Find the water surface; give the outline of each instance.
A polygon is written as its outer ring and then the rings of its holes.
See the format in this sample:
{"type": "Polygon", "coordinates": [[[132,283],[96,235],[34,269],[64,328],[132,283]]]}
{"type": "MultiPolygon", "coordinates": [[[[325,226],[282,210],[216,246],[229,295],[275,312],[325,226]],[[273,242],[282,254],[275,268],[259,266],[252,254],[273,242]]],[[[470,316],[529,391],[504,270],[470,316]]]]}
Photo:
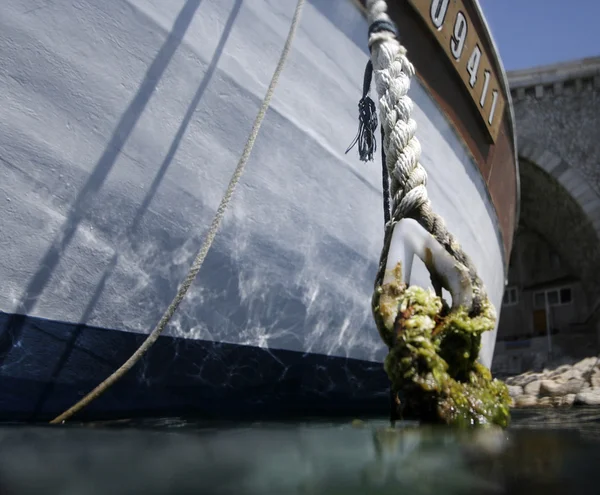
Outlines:
{"type": "Polygon", "coordinates": [[[540,494],[547,495],[569,493],[580,495],[600,493],[600,409],[586,409],[514,411],[512,426],[507,430],[478,430],[463,432],[404,423],[392,430],[385,420],[370,419],[360,423],[349,420],[326,421],[322,419],[276,423],[219,423],[177,418],[115,421],[82,425],[72,424],[58,427],[6,425],[0,427],[0,494],[163,494],[356,494],[540,494]]]}

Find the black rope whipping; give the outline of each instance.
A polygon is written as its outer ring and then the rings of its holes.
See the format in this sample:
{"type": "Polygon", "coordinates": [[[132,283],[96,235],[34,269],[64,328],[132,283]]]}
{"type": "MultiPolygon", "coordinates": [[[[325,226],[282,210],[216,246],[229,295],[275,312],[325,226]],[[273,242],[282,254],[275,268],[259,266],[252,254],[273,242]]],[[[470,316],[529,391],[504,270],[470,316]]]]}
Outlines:
{"type": "Polygon", "coordinates": [[[396,26],[393,22],[385,20],[377,20],[372,23],[369,28],[369,36],[374,33],[385,31],[390,31],[399,41],[399,34],[398,30],[396,26]]]}
{"type": "MultiPolygon", "coordinates": [[[[363,96],[359,103],[359,130],[356,137],[346,151],[347,154],[358,142],[359,148],[359,156],[362,161],[372,161],[376,146],[375,131],[377,127],[378,123],[375,104],[368,95],[371,83],[373,70],[372,63],[369,59],[365,71],[363,85],[363,96]]],[[[383,146],[381,151],[382,163],[382,179],[383,199],[384,219],[386,225],[391,217],[391,211],[389,187],[389,177],[386,164],[386,156],[383,146]]],[[[383,144],[384,134],[383,127],[381,127],[381,139],[383,144]]]]}
{"type": "Polygon", "coordinates": [[[358,143],[359,154],[360,160],[365,162],[373,160],[373,156],[376,149],[375,131],[377,127],[378,123],[375,104],[368,95],[370,88],[373,70],[372,63],[369,59],[365,71],[363,85],[363,96],[359,102],[358,106],[359,110],[359,128],[356,136],[346,151],[346,154],[358,143]]]}
{"type": "MultiPolygon", "coordinates": [[[[375,131],[377,127],[378,123],[375,104],[372,99],[368,96],[373,74],[373,67],[370,59],[365,68],[363,84],[363,95],[358,105],[359,109],[359,129],[356,136],[346,151],[346,155],[357,143],[359,148],[359,156],[362,162],[372,161],[376,146],[375,131]]],[[[386,224],[391,220],[391,210],[389,186],[389,176],[386,164],[386,158],[384,150],[382,146],[381,156],[382,158],[382,179],[383,199],[384,219],[386,224]]],[[[369,36],[374,33],[385,31],[391,32],[399,40],[399,34],[396,26],[393,22],[385,20],[377,20],[370,25],[369,30],[369,36]]],[[[384,135],[384,131],[381,127],[381,138],[383,143],[384,135]]]]}

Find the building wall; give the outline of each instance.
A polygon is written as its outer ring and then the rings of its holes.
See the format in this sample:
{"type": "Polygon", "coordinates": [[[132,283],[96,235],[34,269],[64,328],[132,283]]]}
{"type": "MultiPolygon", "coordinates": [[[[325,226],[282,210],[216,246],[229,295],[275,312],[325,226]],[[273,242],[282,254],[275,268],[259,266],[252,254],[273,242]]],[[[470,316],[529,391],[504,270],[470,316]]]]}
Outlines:
{"type": "Polygon", "coordinates": [[[519,158],[521,163],[521,220],[542,234],[578,274],[589,293],[600,295],[600,278],[594,274],[600,272],[600,139],[600,57],[568,63],[509,73],[518,137],[519,158]]]}
{"type": "Polygon", "coordinates": [[[551,359],[599,351],[600,337],[600,57],[508,73],[514,105],[521,170],[521,216],[510,262],[505,301],[501,309],[498,335],[493,370],[497,372],[515,373],[544,366],[551,359]],[[547,312],[534,303],[536,292],[569,287],[571,296],[569,303],[551,306],[547,312]],[[546,317],[549,321],[550,339],[544,330],[546,317]]]}
{"type": "Polygon", "coordinates": [[[587,294],[580,282],[560,256],[542,236],[522,226],[517,234],[509,269],[509,274],[504,303],[502,307],[498,335],[499,340],[515,340],[521,338],[530,338],[545,332],[534,326],[534,311],[545,310],[545,305],[535,304],[535,296],[546,291],[558,291],[568,289],[571,295],[569,302],[548,305],[548,313],[551,331],[558,333],[573,331],[573,323],[583,322],[588,315],[589,307],[587,294]]]}
{"type": "Polygon", "coordinates": [[[567,64],[562,64],[551,67],[509,73],[519,140],[534,142],[564,161],[563,167],[571,167],[580,173],[596,193],[600,195],[600,143],[598,138],[600,126],[600,57],[567,64]]]}

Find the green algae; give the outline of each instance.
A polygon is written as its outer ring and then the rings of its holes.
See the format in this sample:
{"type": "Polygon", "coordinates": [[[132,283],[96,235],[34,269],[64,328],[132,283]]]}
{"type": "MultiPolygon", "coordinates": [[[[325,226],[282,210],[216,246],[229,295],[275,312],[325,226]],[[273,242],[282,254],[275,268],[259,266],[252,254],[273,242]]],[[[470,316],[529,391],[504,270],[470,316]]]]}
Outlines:
{"type": "Polygon", "coordinates": [[[483,302],[480,314],[472,317],[465,308],[449,309],[432,291],[413,286],[406,288],[400,281],[400,268],[395,272],[395,280],[378,289],[374,313],[380,334],[390,349],[384,365],[398,399],[403,419],[414,419],[428,423],[438,423],[461,427],[487,425],[508,426],[510,418],[510,397],[505,383],[492,378],[490,371],[477,361],[481,345],[481,334],[494,328],[496,316],[494,308],[487,299],[483,302]]]}

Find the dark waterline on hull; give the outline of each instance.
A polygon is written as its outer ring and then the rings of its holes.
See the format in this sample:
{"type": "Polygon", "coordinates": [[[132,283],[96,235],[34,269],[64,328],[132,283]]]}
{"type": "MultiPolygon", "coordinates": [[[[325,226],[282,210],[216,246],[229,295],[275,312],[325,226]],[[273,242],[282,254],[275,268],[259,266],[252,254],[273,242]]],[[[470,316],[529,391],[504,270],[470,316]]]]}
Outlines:
{"type": "MultiPolygon", "coordinates": [[[[122,379],[78,415],[79,420],[111,419],[128,417],[188,415],[234,420],[307,416],[352,416],[385,414],[388,407],[388,380],[381,363],[314,354],[162,336],[145,357],[122,379]]],[[[44,421],[52,418],[76,402],[122,364],[144,340],[144,335],[27,317],[23,333],[13,341],[0,372],[0,421],[44,421]]],[[[10,333],[7,325],[12,316],[0,312],[0,333],[10,333]]]]}
{"type": "MultiPolygon", "coordinates": [[[[596,495],[600,480],[600,408],[576,408],[568,410],[514,410],[511,427],[499,436],[477,438],[477,433],[426,427],[404,422],[399,433],[387,433],[388,381],[381,364],[341,358],[165,337],[160,339],[154,348],[127,376],[77,417],[61,427],[42,424],[90,390],[131,354],[145,336],[28,317],[26,330],[7,356],[0,382],[0,420],[40,422],[36,424],[0,424],[0,493],[56,493],[75,492],[80,494],[189,493],[227,494],[274,493],[368,494],[409,493],[479,494],[548,495],[567,493],[596,495]],[[352,427],[353,419],[365,420],[362,428],[352,427]]],[[[0,330],[9,317],[0,313],[0,330]]]]}

